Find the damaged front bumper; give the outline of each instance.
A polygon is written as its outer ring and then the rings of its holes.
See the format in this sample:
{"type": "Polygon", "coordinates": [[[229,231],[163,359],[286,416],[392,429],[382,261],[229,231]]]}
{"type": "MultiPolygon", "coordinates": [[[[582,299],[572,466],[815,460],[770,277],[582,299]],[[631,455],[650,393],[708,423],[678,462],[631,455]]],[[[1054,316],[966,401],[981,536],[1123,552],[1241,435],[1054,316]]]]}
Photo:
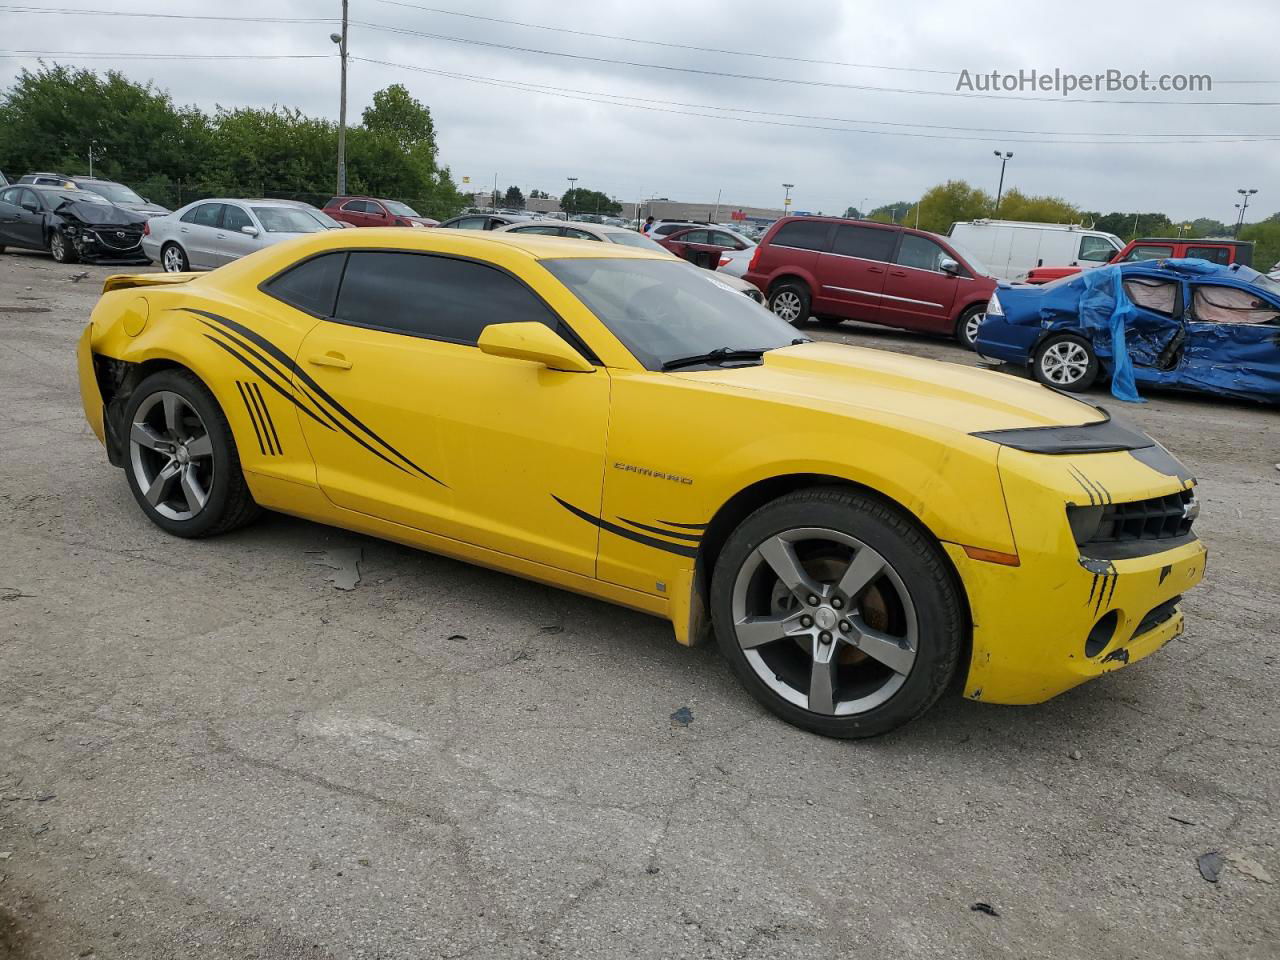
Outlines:
{"type": "MultiPolygon", "coordinates": [[[[972,699],[1009,704],[1037,704],[1095,677],[1143,659],[1183,632],[1182,595],[1202,580],[1208,551],[1192,533],[1109,542],[1077,543],[1066,508],[1124,505],[1193,503],[1193,482],[1172,457],[1125,451],[1083,455],[1044,456],[1006,448],[1000,452],[1001,475],[1017,548],[1017,568],[971,559],[960,546],[946,545],[967,589],[973,625],[973,652],[964,691],[972,699]]],[[[1153,520],[1147,528],[1158,532],[1160,524],[1153,520]]]]}
{"type": "Polygon", "coordinates": [[[109,226],[100,228],[92,227],[63,228],[64,233],[82,261],[105,264],[145,264],[151,262],[141,247],[142,231],[109,226]]]}

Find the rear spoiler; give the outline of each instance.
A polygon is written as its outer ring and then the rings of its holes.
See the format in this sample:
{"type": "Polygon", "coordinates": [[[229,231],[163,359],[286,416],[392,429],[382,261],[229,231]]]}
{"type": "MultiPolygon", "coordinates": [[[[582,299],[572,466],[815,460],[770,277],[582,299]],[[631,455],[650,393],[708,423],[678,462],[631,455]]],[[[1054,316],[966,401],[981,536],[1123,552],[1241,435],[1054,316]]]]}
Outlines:
{"type": "Polygon", "coordinates": [[[195,272],[175,273],[158,273],[123,275],[113,275],[106,278],[103,287],[103,293],[139,287],[169,285],[186,283],[201,275],[195,272]]]}

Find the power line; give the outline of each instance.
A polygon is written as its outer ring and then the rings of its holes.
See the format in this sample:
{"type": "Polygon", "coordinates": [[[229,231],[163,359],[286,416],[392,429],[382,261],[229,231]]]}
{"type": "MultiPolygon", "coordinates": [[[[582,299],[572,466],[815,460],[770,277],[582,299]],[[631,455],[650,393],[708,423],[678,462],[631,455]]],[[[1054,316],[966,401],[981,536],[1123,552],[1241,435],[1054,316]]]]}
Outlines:
{"type": "MultiPolygon", "coordinates": [[[[1051,102],[1101,105],[1184,106],[1280,106],[1280,101],[1232,101],[1139,99],[1135,100],[1041,96],[1017,96],[1000,94],[890,87],[822,80],[776,77],[643,62],[563,52],[447,35],[363,21],[351,21],[351,25],[386,33],[582,61],[696,75],[813,87],[908,95],[1018,102],[1051,102]]],[[[149,13],[84,9],[23,7],[21,11],[74,14],[82,16],[153,17],[149,13]]],[[[170,14],[172,19],[189,19],[258,22],[255,18],[244,18],[181,14],[170,14]]],[[[325,20],[297,18],[258,18],[265,22],[333,22],[331,18],[325,20]]],[[[524,26],[538,26],[515,21],[498,21],[524,26]]],[[[452,13],[434,8],[418,8],[435,12],[452,13]]],[[[788,58],[795,62],[805,62],[795,58],[788,58]]]]}
{"type": "Polygon", "coordinates": [[[362,57],[352,57],[353,60],[410,71],[565,99],[616,106],[623,106],[653,112],[789,128],[937,140],[1098,146],[1137,145],[1145,146],[1178,144],[1195,145],[1216,145],[1235,142],[1269,142],[1280,138],[1276,136],[1247,137],[1236,140],[1163,140],[1155,142],[1143,140],[1130,141],[1118,140],[1099,141],[968,137],[894,131],[870,130],[848,127],[836,127],[697,112],[605,99],[595,96],[553,92],[548,89],[519,82],[480,77],[362,57]]]}
{"type": "Polygon", "coordinates": [[[217,15],[175,14],[170,13],[119,11],[94,9],[64,8],[53,8],[6,4],[0,6],[0,12],[30,14],[51,14],[81,16],[98,16],[102,17],[183,20],[292,24],[315,23],[339,23],[341,18],[329,17],[305,18],[291,17],[252,17],[217,15]]]}
{"type": "Polygon", "coordinates": [[[164,60],[283,60],[328,59],[334,58],[336,54],[253,54],[121,53],[84,52],[47,50],[2,50],[0,54],[0,58],[13,59],[24,57],[66,57],[78,59],[164,60]]]}

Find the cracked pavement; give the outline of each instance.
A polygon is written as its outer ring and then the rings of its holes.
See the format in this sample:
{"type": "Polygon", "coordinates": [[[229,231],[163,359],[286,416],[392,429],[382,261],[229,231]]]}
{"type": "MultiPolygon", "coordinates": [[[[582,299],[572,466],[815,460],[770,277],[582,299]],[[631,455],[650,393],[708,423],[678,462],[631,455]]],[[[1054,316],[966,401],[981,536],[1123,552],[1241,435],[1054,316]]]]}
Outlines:
{"type": "MultiPolygon", "coordinates": [[[[1207,582],[1188,598],[1188,633],[1149,659],[1035,708],[995,707],[948,698],[923,719],[880,741],[827,742],[772,719],[741,691],[713,649],[683,650],[657,619],[406,548],[277,515],[223,539],[191,543],[166,536],[144,519],[81,417],[72,350],[109,268],[60,266],[37,254],[0,255],[0,788],[0,958],[507,958],[1074,957],[1274,959],[1280,952],[1280,887],[1236,866],[1241,857],[1280,878],[1277,560],[1280,546],[1280,416],[1257,406],[1164,395],[1123,412],[1162,439],[1201,478],[1199,531],[1211,549],[1207,582]],[[359,585],[339,591],[316,556],[360,550],[359,585]],[[1200,878],[1196,858],[1212,850],[1227,857],[1217,884],[1200,878]]],[[[976,358],[943,341],[850,325],[813,335],[969,363],[976,358]]]]}

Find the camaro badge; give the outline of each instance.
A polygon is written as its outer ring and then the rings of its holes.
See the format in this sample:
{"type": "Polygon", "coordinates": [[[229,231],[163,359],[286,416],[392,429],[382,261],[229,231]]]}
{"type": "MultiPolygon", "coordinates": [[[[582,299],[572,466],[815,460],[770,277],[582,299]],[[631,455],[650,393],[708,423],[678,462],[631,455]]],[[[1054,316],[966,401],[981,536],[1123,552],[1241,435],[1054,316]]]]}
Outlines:
{"type": "Polygon", "coordinates": [[[694,482],[691,478],[659,471],[644,467],[637,466],[616,461],[613,465],[614,469],[659,479],[664,479],[679,483],[690,485],[694,482]]]}

